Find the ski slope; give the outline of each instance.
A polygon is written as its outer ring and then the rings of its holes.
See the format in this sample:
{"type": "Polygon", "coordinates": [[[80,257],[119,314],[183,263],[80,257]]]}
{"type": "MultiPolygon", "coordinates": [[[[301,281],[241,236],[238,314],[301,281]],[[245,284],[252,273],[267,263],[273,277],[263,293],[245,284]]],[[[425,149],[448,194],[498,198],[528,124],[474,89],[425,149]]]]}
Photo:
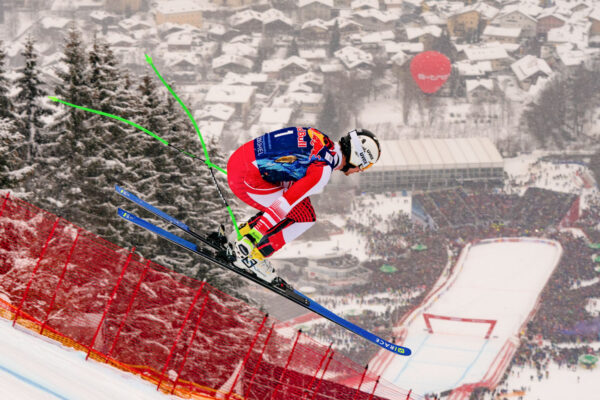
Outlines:
{"type": "Polygon", "coordinates": [[[117,399],[154,400],[176,399],[176,396],[169,396],[157,391],[155,386],[133,375],[91,360],[85,361],[86,354],[63,346],[44,337],[25,330],[17,325],[14,329],[11,322],[0,318],[0,399],[27,400],[96,400],[117,399]]]}
{"type": "Polygon", "coordinates": [[[431,296],[406,319],[403,345],[412,349],[414,353],[410,358],[388,357],[379,353],[370,365],[383,374],[383,378],[401,387],[411,388],[417,393],[443,392],[467,384],[498,379],[509,360],[521,328],[527,321],[535,306],[541,292],[560,259],[563,250],[558,242],[540,239],[520,238],[514,239],[487,240],[468,246],[462,251],[453,273],[441,288],[431,296]],[[490,340],[484,338],[489,325],[485,324],[437,320],[432,322],[434,334],[428,333],[423,316],[423,312],[452,317],[497,320],[490,340]]]}

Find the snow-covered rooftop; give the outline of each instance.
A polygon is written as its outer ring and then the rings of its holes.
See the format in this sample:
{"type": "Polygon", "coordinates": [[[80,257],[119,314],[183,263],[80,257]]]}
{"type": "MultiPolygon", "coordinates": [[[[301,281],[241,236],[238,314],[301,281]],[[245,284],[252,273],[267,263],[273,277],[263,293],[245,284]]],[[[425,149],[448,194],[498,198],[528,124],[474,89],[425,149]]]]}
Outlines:
{"type": "Polygon", "coordinates": [[[298,0],[297,7],[300,8],[310,5],[314,3],[318,3],[332,8],[334,7],[334,0],[298,0]]]}
{"type": "Polygon", "coordinates": [[[301,30],[317,30],[328,31],[329,27],[327,23],[323,20],[319,19],[314,19],[304,23],[301,27],[301,30]]]}
{"type": "Polygon", "coordinates": [[[253,61],[245,57],[239,55],[233,54],[224,54],[218,57],[217,57],[212,60],[212,68],[214,69],[222,67],[228,65],[236,65],[241,66],[249,70],[254,66],[253,61]]]}
{"type": "Polygon", "coordinates": [[[257,48],[251,45],[245,43],[236,43],[222,43],[222,53],[227,54],[236,55],[245,57],[254,58],[256,57],[258,52],[257,48]]]}
{"type": "Polygon", "coordinates": [[[196,113],[195,118],[199,120],[210,119],[217,119],[223,121],[228,121],[232,117],[235,112],[235,108],[225,104],[218,103],[214,104],[207,104],[200,110],[196,113]]]}
{"type": "Polygon", "coordinates": [[[271,8],[262,13],[261,18],[264,24],[268,24],[277,21],[279,21],[291,26],[293,25],[293,21],[289,18],[282,12],[279,9],[271,8]]]}
{"type": "Polygon", "coordinates": [[[415,54],[424,51],[424,43],[402,42],[385,42],[384,45],[387,53],[396,53],[400,51],[407,53],[415,54]]]}
{"type": "Polygon", "coordinates": [[[556,45],[556,53],[563,65],[568,66],[574,66],[582,64],[587,59],[586,54],[583,50],[575,48],[571,43],[565,43],[567,44],[556,45]]]}
{"type": "Polygon", "coordinates": [[[199,2],[192,0],[170,0],[157,3],[155,9],[158,12],[165,15],[174,14],[187,13],[199,11],[202,11],[213,8],[208,6],[208,3],[203,2],[199,2]]]}
{"type": "Polygon", "coordinates": [[[373,19],[378,21],[382,23],[388,23],[394,21],[398,19],[398,15],[396,13],[389,11],[381,11],[377,9],[369,8],[370,9],[365,9],[353,12],[353,15],[361,18],[368,19],[373,19]]]}
{"type": "Polygon", "coordinates": [[[220,140],[222,137],[223,131],[225,126],[225,122],[221,121],[214,121],[204,120],[198,122],[198,127],[205,140],[209,140],[215,138],[213,139],[220,140]]]}
{"type": "Polygon", "coordinates": [[[405,53],[401,51],[395,53],[390,59],[391,62],[397,65],[401,66],[405,64],[411,57],[405,53]]]}
{"type": "Polygon", "coordinates": [[[479,46],[472,46],[468,45],[462,48],[468,60],[473,61],[496,60],[504,59],[509,57],[505,49],[499,44],[494,44],[490,43],[490,44],[479,46]]]}
{"type": "Polygon", "coordinates": [[[47,29],[66,29],[66,27],[70,24],[72,20],[70,19],[58,17],[57,16],[54,16],[50,17],[44,17],[40,22],[42,28],[47,29]]]}
{"type": "Polygon", "coordinates": [[[515,39],[519,37],[521,33],[521,28],[506,27],[502,27],[489,25],[484,29],[483,36],[499,37],[510,38],[515,39]]]}
{"type": "Polygon", "coordinates": [[[431,25],[427,26],[406,27],[406,32],[408,40],[412,40],[427,34],[429,34],[435,37],[440,37],[442,33],[442,29],[436,25],[431,25]]]}
{"type": "Polygon", "coordinates": [[[588,16],[588,18],[600,22],[600,5],[597,5],[590,13],[588,16]]]}
{"type": "Polygon", "coordinates": [[[229,24],[234,27],[246,23],[250,21],[255,20],[262,22],[262,16],[259,12],[249,9],[233,14],[228,20],[229,24]]]}
{"type": "Polygon", "coordinates": [[[552,70],[548,65],[545,60],[536,57],[532,55],[527,55],[510,65],[517,78],[520,82],[530,77],[539,72],[541,72],[548,76],[552,74],[552,70]]]}
{"type": "Polygon", "coordinates": [[[427,25],[446,25],[447,23],[447,18],[439,15],[437,13],[430,11],[421,14],[420,16],[427,25]]]}
{"type": "Polygon", "coordinates": [[[335,52],[334,55],[337,58],[349,69],[351,69],[359,65],[364,64],[373,65],[373,57],[371,54],[357,48],[351,46],[347,46],[335,52]]]}
{"type": "Polygon", "coordinates": [[[570,43],[577,44],[580,48],[587,47],[588,37],[590,31],[591,23],[590,21],[582,21],[578,22],[566,22],[563,26],[549,30],[547,34],[547,43],[570,43]]]}
{"type": "Polygon", "coordinates": [[[306,49],[299,49],[298,52],[300,58],[308,60],[316,60],[318,59],[323,60],[327,58],[327,50],[323,48],[308,48],[306,49]]]}
{"type": "Polygon", "coordinates": [[[478,87],[482,87],[490,91],[492,91],[494,87],[494,84],[492,79],[467,79],[466,82],[466,89],[467,93],[468,93],[478,88],[478,87]]]}
{"type": "Polygon", "coordinates": [[[267,74],[263,73],[251,73],[239,74],[232,72],[228,72],[223,79],[221,83],[227,85],[235,85],[239,84],[252,86],[250,85],[261,83],[266,83],[269,79],[267,74]]]}
{"type": "Polygon", "coordinates": [[[205,102],[222,103],[247,103],[257,88],[253,86],[239,85],[214,85],[216,86],[211,86],[205,98],[205,102]]]}
{"type": "Polygon", "coordinates": [[[497,149],[489,138],[475,137],[477,138],[443,139],[410,139],[384,140],[380,143],[385,150],[382,154],[377,166],[379,171],[388,170],[439,169],[495,167],[502,167],[504,161],[497,149]]]}
{"type": "Polygon", "coordinates": [[[394,31],[388,30],[386,31],[380,31],[376,32],[368,33],[361,35],[361,42],[365,44],[374,43],[381,43],[386,40],[393,40],[395,37],[394,31]]]}
{"type": "Polygon", "coordinates": [[[459,62],[454,63],[454,67],[458,72],[460,76],[483,76],[487,73],[492,71],[491,61],[469,62],[468,60],[458,61],[459,62]]]}
{"type": "Polygon", "coordinates": [[[278,124],[279,126],[283,126],[289,123],[294,109],[289,107],[264,107],[261,112],[259,120],[259,123],[264,124],[278,124]]]}
{"type": "Polygon", "coordinates": [[[492,6],[485,2],[478,2],[474,5],[473,9],[479,12],[482,18],[488,21],[494,18],[500,11],[498,8],[492,6]]]}

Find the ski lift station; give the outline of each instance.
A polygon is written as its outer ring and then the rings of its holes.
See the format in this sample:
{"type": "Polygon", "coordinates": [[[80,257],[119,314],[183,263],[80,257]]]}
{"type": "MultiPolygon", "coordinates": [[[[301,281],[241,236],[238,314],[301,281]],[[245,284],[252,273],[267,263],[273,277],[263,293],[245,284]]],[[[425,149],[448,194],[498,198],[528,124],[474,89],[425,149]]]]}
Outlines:
{"type": "Polygon", "coordinates": [[[381,142],[382,151],[381,158],[377,164],[376,168],[360,176],[360,187],[367,191],[390,191],[422,189],[423,190],[450,187],[472,183],[492,186],[502,184],[504,173],[504,161],[498,150],[489,138],[475,137],[469,138],[435,139],[409,139],[385,140],[381,142]]]}

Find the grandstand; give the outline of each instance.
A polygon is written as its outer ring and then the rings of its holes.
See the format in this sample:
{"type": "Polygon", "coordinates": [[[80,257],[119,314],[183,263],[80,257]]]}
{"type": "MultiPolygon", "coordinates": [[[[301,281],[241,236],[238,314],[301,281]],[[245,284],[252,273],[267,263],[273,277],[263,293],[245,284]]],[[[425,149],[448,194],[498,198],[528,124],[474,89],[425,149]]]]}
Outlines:
{"type": "Polygon", "coordinates": [[[455,186],[459,184],[478,183],[494,185],[500,184],[503,180],[504,172],[504,162],[501,155],[489,138],[459,138],[455,139],[418,139],[414,140],[406,139],[382,141],[382,154],[376,170],[360,176],[360,186],[363,191],[390,191],[441,188],[455,186]]]}
{"type": "Polygon", "coordinates": [[[492,194],[476,191],[468,193],[461,188],[453,188],[434,191],[415,193],[413,197],[413,208],[417,217],[423,220],[422,214],[426,215],[424,220],[428,221],[431,227],[439,228],[467,226],[483,226],[492,223],[497,223],[534,229],[544,229],[561,225],[565,216],[571,212],[579,214],[578,196],[537,188],[528,188],[522,196],[502,194],[492,194]]]}

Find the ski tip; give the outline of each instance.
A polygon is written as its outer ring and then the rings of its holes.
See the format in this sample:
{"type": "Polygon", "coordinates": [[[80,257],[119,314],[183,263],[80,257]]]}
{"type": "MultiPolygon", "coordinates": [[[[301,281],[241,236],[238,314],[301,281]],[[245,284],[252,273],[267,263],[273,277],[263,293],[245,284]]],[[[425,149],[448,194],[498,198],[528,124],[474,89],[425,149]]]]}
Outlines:
{"type": "Polygon", "coordinates": [[[409,348],[397,345],[387,341],[380,338],[376,338],[375,343],[387,350],[392,352],[392,353],[404,356],[409,356],[413,353],[412,352],[409,348]]]}

